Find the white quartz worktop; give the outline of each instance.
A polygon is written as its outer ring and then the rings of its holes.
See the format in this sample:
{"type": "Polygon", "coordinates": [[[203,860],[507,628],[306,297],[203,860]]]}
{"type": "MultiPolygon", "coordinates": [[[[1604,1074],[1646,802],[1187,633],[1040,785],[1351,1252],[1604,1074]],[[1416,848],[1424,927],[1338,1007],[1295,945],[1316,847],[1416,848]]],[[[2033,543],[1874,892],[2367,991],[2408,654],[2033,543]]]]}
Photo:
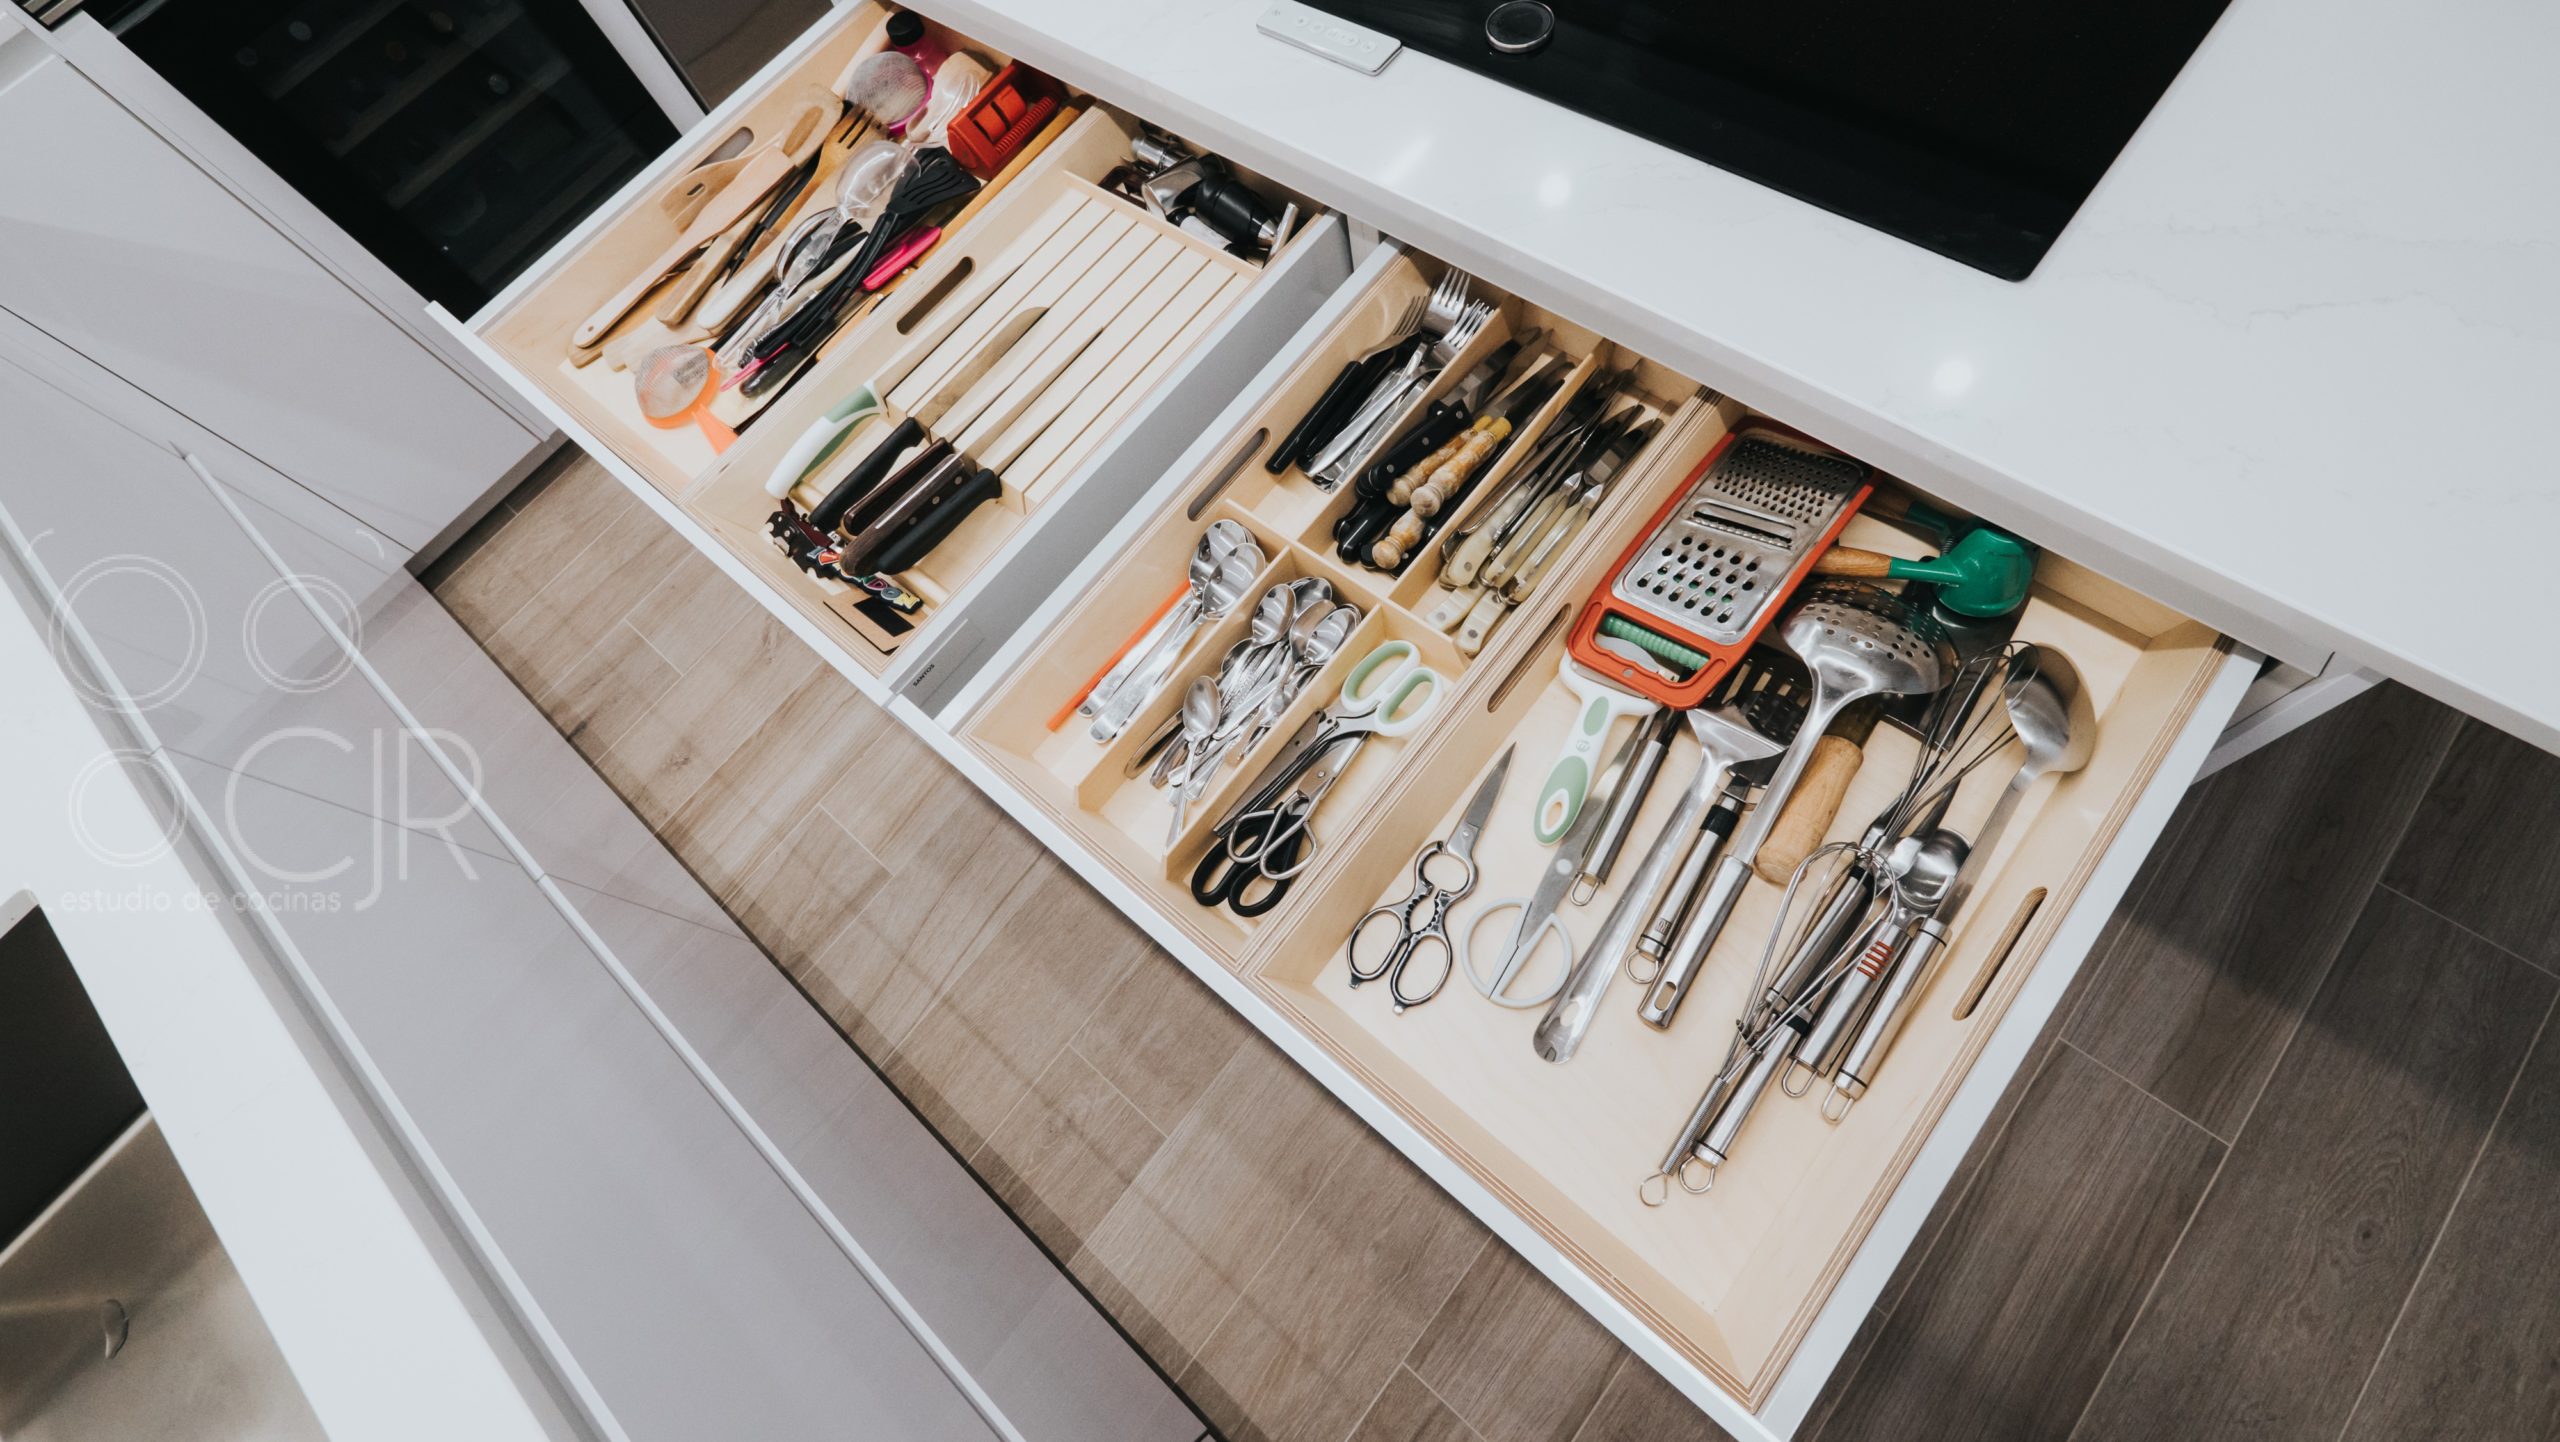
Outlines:
{"type": "Polygon", "coordinates": [[[1667,361],[1938,493],[2291,660],[2335,651],[2560,751],[2560,667],[2532,664],[2560,498],[2540,445],[2560,366],[2560,85],[2560,8],[2512,3],[2385,4],[2375,0],[2237,0],[2027,283],[2002,282],[1523,93],[1408,50],[1374,80],[1258,34],[1262,0],[925,0],[917,7],[1667,361]]]}

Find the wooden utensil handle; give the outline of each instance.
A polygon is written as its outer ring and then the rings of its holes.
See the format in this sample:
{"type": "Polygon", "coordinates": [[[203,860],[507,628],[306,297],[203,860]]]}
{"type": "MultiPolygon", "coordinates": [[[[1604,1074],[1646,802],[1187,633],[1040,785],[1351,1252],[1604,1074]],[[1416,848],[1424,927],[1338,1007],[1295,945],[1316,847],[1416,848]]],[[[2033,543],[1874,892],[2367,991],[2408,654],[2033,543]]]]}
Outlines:
{"type": "Polygon", "coordinates": [[[658,320],[670,326],[681,324],[711,290],[727,257],[742,245],[754,223],[754,216],[744,216],[713,240],[693,261],[687,270],[668,291],[656,313],[658,320]]]}
{"type": "Polygon", "coordinates": [[[1895,558],[1881,553],[1834,546],[1823,554],[1816,563],[1813,574],[1870,578],[1887,578],[1890,573],[1890,567],[1895,558]]]}
{"type": "Polygon", "coordinates": [[[1861,768],[1864,748],[1841,736],[1826,734],[1818,741],[1799,782],[1754,859],[1753,870],[1764,882],[1783,887],[1803,860],[1821,845],[1851,782],[1861,768]]]}
{"type": "Polygon", "coordinates": [[[1457,453],[1440,466],[1414,491],[1410,502],[1416,514],[1425,519],[1435,516],[1475,471],[1509,432],[1509,424],[1498,418],[1482,429],[1470,432],[1461,442],[1457,453]]]}
{"type": "Polygon", "coordinates": [[[1405,554],[1422,539],[1423,519],[1410,510],[1398,515],[1385,534],[1371,548],[1369,557],[1371,564],[1382,570],[1393,571],[1402,564],[1405,554]]]}
{"type": "Polygon", "coordinates": [[[1384,497],[1389,503],[1399,506],[1410,505],[1417,485],[1426,482],[1465,448],[1467,435],[1452,438],[1390,483],[1384,497]]]}

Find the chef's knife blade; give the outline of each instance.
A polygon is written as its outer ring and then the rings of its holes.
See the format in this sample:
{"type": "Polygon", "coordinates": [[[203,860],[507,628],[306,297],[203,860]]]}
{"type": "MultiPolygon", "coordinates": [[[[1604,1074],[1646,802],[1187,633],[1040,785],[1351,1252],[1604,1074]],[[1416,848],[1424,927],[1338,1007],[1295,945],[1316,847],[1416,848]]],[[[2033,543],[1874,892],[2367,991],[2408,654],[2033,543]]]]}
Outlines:
{"type": "Polygon", "coordinates": [[[990,397],[946,431],[942,423],[949,414],[1048,313],[1047,305],[1024,309],[1003,323],[928,401],[912,414],[937,436],[964,430],[994,397],[990,397]]]}

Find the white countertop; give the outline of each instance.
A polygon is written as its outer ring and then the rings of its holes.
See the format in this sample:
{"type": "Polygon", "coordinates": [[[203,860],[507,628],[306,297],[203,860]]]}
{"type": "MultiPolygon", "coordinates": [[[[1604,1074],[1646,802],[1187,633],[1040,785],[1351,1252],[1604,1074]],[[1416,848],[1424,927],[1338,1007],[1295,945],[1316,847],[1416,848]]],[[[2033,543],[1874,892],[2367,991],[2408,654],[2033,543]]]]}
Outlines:
{"type": "Polygon", "coordinates": [[[2560,375],[2560,193],[2550,155],[2560,131],[2560,9],[2520,4],[2385,5],[2374,0],[2236,0],[2029,282],[2002,282],[1564,109],[1408,50],[1374,80],[1258,34],[1262,0],[926,0],[918,7],[1631,345],[2261,647],[2298,659],[2333,650],[2560,751],[2560,668],[2515,664],[2495,617],[2539,618],[2545,539],[2560,531],[2560,489],[2541,465],[2541,410],[2560,375]]]}

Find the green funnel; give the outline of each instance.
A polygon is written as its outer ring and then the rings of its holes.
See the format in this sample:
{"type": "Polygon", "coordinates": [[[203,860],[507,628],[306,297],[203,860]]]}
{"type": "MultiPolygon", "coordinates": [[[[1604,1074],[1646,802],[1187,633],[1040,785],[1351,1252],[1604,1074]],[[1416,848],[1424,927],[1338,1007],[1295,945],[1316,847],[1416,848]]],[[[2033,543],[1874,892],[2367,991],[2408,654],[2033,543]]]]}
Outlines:
{"type": "Polygon", "coordinates": [[[2007,616],[2025,603],[2032,582],[2036,551],[2013,535],[1984,525],[1968,531],[1939,557],[1925,560],[1893,560],[1887,572],[1893,578],[1932,582],[1938,586],[1937,602],[1956,614],[1979,618],[2007,616]]]}

